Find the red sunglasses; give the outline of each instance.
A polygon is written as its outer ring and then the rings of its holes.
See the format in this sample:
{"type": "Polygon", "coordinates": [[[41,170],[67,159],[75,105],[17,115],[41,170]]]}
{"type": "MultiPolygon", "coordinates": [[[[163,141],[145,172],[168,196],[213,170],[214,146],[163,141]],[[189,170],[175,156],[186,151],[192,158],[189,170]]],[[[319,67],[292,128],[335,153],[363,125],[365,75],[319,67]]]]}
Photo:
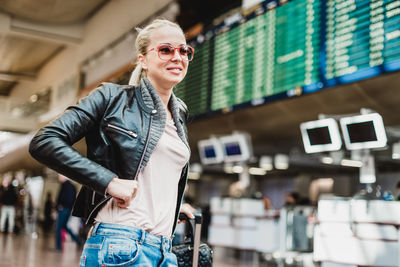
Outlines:
{"type": "MultiPolygon", "coordinates": [[[[157,48],[157,52],[160,59],[164,61],[168,61],[172,59],[175,54],[176,49],[183,61],[192,61],[194,56],[194,48],[190,46],[186,45],[181,45],[178,47],[173,47],[172,45],[168,44],[162,44],[157,47],[157,48]]],[[[151,48],[151,49],[146,52],[155,51],[156,49],[156,48],[151,48]]]]}

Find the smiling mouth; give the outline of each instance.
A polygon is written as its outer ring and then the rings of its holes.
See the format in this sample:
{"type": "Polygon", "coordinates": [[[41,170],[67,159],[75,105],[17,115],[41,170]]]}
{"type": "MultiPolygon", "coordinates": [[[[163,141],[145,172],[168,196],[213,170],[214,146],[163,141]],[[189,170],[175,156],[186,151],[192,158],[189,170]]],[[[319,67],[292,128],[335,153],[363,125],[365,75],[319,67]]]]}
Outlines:
{"type": "Polygon", "coordinates": [[[167,68],[167,70],[178,71],[182,71],[182,68],[176,67],[169,67],[171,68],[167,68]]]}
{"type": "Polygon", "coordinates": [[[167,68],[168,71],[172,74],[176,75],[180,75],[182,73],[183,69],[178,67],[170,67],[172,68],[167,68]]]}

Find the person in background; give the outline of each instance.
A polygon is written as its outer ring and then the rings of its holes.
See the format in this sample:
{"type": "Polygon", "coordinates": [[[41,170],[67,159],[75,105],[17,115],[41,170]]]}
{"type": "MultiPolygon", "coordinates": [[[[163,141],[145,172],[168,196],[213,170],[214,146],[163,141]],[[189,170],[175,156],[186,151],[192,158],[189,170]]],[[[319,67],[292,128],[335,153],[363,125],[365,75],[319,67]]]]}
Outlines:
{"type": "Polygon", "coordinates": [[[285,196],[285,206],[293,206],[299,204],[300,198],[300,194],[296,192],[292,191],[294,192],[287,193],[285,196]]]}
{"type": "Polygon", "coordinates": [[[7,173],[3,178],[2,189],[2,197],[1,202],[3,205],[1,209],[0,224],[0,231],[3,232],[5,231],[6,220],[8,219],[8,233],[14,233],[15,215],[15,207],[18,201],[18,195],[14,187],[11,183],[12,177],[11,173],[7,173]]]}
{"type": "Polygon", "coordinates": [[[137,65],[132,74],[129,85],[121,85],[104,83],[76,105],[68,108],[63,115],[40,130],[31,141],[29,150],[32,156],[39,161],[83,185],[74,206],[74,215],[85,218],[87,224],[94,224],[90,231],[81,256],[81,266],[158,266],[166,267],[177,266],[176,256],[171,251],[172,237],[175,231],[180,211],[193,220],[193,215],[182,202],[187,180],[190,151],[186,128],[187,108],[183,101],[175,97],[172,89],[183,80],[187,72],[189,61],[193,60],[194,49],[186,44],[185,35],[180,26],[167,20],[156,19],[138,32],[136,43],[137,65]],[[87,157],[82,156],[71,146],[84,137],[87,144],[87,157]]]}
{"type": "Polygon", "coordinates": [[[56,226],[56,251],[62,251],[62,230],[65,230],[77,244],[79,246],[81,245],[81,241],[78,236],[78,235],[73,232],[68,226],[68,222],[70,217],[73,205],[75,200],[76,192],[75,186],[68,180],[68,178],[60,174],[59,174],[58,178],[61,184],[58,196],[56,205],[58,213],[57,221],[56,226]]]}
{"type": "Polygon", "coordinates": [[[47,192],[47,195],[44,210],[44,221],[43,226],[44,232],[49,232],[53,224],[53,220],[52,213],[54,208],[54,204],[52,199],[52,195],[51,192],[47,192]]]}

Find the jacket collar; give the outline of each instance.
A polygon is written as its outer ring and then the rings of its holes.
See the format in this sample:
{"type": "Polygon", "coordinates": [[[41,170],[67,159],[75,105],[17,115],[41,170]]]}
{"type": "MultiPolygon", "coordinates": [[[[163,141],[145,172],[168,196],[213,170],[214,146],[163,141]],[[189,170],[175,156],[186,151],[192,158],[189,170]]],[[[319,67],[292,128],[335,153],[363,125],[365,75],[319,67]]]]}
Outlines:
{"type": "MultiPolygon", "coordinates": [[[[148,108],[157,110],[155,117],[155,119],[160,119],[163,123],[163,128],[165,127],[166,117],[167,119],[167,114],[164,106],[160,97],[150,82],[147,78],[142,78],[140,87],[143,101],[148,108]]],[[[186,138],[184,127],[182,122],[184,122],[186,118],[180,118],[179,108],[179,104],[173,92],[172,93],[168,105],[168,106],[171,111],[172,117],[177,128],[178,135],[187,147],[189,148],[187,137],[186,138]]]]}

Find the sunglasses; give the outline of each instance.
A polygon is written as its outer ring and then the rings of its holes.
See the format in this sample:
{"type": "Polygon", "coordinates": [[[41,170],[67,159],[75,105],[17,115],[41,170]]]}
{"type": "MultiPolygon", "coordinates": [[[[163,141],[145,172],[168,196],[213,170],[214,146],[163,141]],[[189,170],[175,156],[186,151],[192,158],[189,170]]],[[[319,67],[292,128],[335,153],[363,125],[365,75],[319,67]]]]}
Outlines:
{"type": "Polygon", "coordinates": [[[148,52],[153,51],[157,51],[159,58],[164,61],[168,61],[172,59],[175,54],[176,49],[183,61],[192,61],[194,56],[194,48],[190,46],[186,45],[181,45],[178,47],[173,47],[172,45],[168,44],[162,44],[155,48],[148,50],[148,52]]]}

